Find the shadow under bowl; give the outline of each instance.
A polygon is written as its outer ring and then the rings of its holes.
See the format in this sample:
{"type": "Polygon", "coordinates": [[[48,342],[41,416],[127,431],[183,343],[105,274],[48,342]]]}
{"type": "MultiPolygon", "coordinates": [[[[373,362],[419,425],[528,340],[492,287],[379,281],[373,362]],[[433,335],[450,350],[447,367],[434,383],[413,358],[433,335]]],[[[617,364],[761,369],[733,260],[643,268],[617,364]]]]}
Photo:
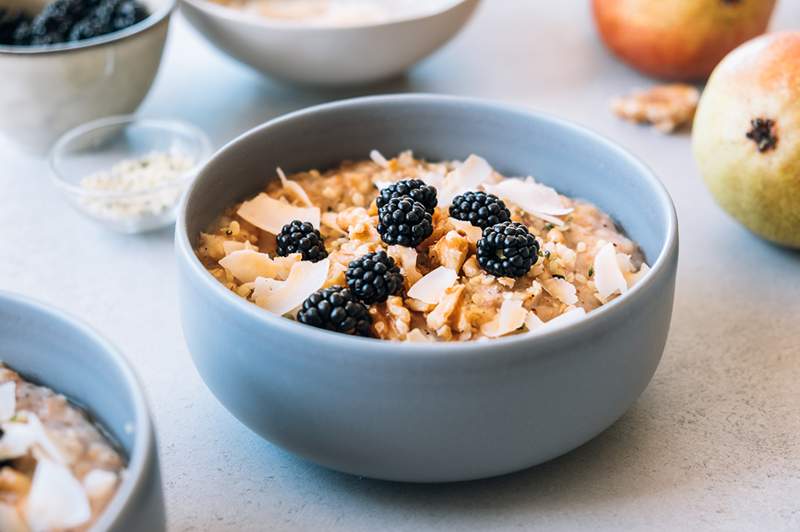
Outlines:
{"type": "Polygon", "coordinates": [[[422,482],[459,481],[499,475],[533,466],[574,449],[610,426],[631,406],[648,384],[662,356],[671,318],[678,253],[677,222],[670,196],[650,170],[621,148],[591,132],[558,119],[514,107],[477,100],[427,95],[399,95],[355,99],[314,107],[273,120],[241,136],[220,150],[201,171],[181,206],[175,234],[181,311],[185,338],[201,376],[223,405],[252,430],[292,453],[332,469],[379,479],[422,482]],[[390,156],[408,148],[427,160],[465,159],[471,152],[483,156],[503,175],[531,175],[567,195],[591,201],[610,214],[642,248],[652,269],[633,289],[575,324],[532,335],[519,335],[487,341],[454,343],[403,343],[351,337],[309,327],[269,313],[229,291],[206,271],[193,251],[200,233],[226,208],[264,189],[266,175],[278,165],[288,173],[314,168],[327,169],[345,160],[363,160],[373,147],[390,156]]]}

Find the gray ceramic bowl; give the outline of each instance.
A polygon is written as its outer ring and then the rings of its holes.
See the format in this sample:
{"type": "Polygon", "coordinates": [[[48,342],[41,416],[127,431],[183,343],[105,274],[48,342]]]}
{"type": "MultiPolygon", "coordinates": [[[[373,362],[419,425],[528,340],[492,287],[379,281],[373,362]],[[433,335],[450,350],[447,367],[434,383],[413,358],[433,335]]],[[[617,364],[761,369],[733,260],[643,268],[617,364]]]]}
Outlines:
{"type": "Polygon", "coordinates": [[[584,129],[553,118],[512,107],[473,100],[427,95],[403,95],[357,99],[320,106],[278,118],[241,136],[219,151],[201,172],[182,205],[176,232],[180,298],[184,333],[196,365],[209,388],[236,417],[265,438],[295,454],[332,469],[375,478],[424,482],[468,480],[516,471],[556,457],[588,441],[616,421],[645,389],[660,360],[669,328],[678,255],[677,224],[674,209],[666,190],[648,169],[621,148],[584,129]],[[653,270],[633,289],[576,324],[533,336],[521,335],[477,343],[408,344],[350,337],[308,327],[268,313],[233,294],[207,273],[192,251],[199,233],[228,206],[263,189],[265,176],[278,165],[288,172],[333,166],[344,159],[364,159],[373,147],[388,155],[409,148],[428,159],[462,159],[474,151],[506,175],[531,175],[569,195],[591,200],[610,213],[643,249],[653,270]]]}
{"type": "Polygon", "coordinates": [[[117,532],[140,531],[157,532],[165,530],[165,517],[157,451],[150,416],[139,382],[119,351],[83,324],[57,311],[36,302],[5,292],[0,292],[0,359],[29,379],[47,386],[87,408],[124,448],[129,460],[128,472],[117,493],[93,528],[91,532],[117,532]]]}
{"type": "MultiPolygon", "coordinates": [[[[77,42],[42,46],[0,46],[0,73],[4,81],[0,85],[0,134],[34,154],[43,154],[62,133],[85,122],[107,116],[133,113],[147,95],[158,71],[167,34],[169,20],[176,0],[140,0],[152,13],[148,18],[121,31],[77,42]]],[[[0,0],[0,7],[26,10],[35,14],[52,0],[0,0]]]]}

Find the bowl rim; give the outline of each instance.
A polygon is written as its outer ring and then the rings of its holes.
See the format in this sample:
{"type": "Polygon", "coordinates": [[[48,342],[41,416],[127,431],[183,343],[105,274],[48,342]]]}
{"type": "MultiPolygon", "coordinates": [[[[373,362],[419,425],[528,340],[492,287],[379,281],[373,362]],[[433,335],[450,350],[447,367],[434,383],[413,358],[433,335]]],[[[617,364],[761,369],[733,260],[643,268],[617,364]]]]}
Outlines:
{"type": "Polygon", "coordinates": [[[212,16],[253,27],[270,30],[282,30],[295,32],[304,31],[325,31],[336,32],[380,28],[408,22],[425,20],[447,14],[465,4],[470,3],[478,4],[481,0],[450,0],[442,1],[442,5],[432,10],[423,11],[416,15],[412,14],[383,21],[368,23],[337,25],[312,24],[289,20],[276,20],[266,17],[254,16],[229,7],[223,6],[207,0],[179,0],[183,4],[189,4],[194,8],[205,12],[212,16]]]}
{"type": "Polygon", "coordinates": [[[623,312],[630,303],[640,298],[657,279],[669,274],[672,260],[678,254],[678,224],[675,206],[667,189],[650,168],[638,158],[620,145],[588,128],[543,112],[516,105],[478,98],[430,94],[394,94],[362,97],[326,103],[306,108],[277,117],[251,129],[227,143],[208,159],[182,199],[178,211],[175,234],[177,257],[188,262],[189,270],[196,280],[230,308],[281,333],[306,337],[316,341],[337,343],[344,348],[351,346],[371,353],[375,350],[407,358],[410,352],[426,357],[432,352],[441,357],[448,356],[463,357],[468,354],[479,355],[489,346],[494,346],[502,352],[511,352],[502,348],[530,342],[550,343],[571,333],[580,333],[623,312]],[[646,275],[628,291],[610,302],[588,313],[580,321],[561,324],[531,333],[510,335],[499,338],[449,342],[404,342],[352,336],[307,326],[267,311],[233,293],[209,273],[195,254],[187,231],[186,216],[188,207],[196,187],[210,177],[202,175],[208,166],[231,150],[244,140],[280,124],[300,120],[308,116],[321,112],[390,104],[416,104],[414,103],[463,106],[490,112],[508,112],[545,122],[576,135],[592,140],[631,165],[655,192],[658,197],[657,208],[666,214],[667,224],[664,243],[646,275]]]}
{"type": "Polygon", "coordinates": [[[157,25],[170,16],[177,4],[177,0],[164,0],[163,4],[146,18],[139,22],[121,30],[88,39],[70,42],[46,45],[21,46],[13,45],[0,45],[0,56],[20,56],[45,55],[78,51],[94,47],[98,47],[114,43],[142,33],[157,25]]]}
{"type": "Polygon", "coordinates": [[[58,188],[74,196],[95,199],[133,199],[149,196],[164,190],[169,190],[179,187],[184,187],[194,179],[212,152],[212,144],[207,134],[197,126],[189,122],[175,119],[149,118],[132,115],[115,115],[93,120],[80,125],[69,130],[59,137],[47,155],[47,159],[52,183],[58,188]],[[178,179],[146,190],[130,192],[107,191],[101,190],[97,191],[84,188],[77,184],[70,183],[59,169],[59,159],[62,151],[68,143],[86,134],[105,128],[119,125],[135,125],[158,129],[182,132],[194,138],[200,149],[201,154],[190,169],[186,170],[178,179]]]}
{"type": "MultiPolygon", "coordinates": [[[[131,499],[139,490],[144,489],[149,466],[154,457],[151,451],[155,449],[155,438],[152,417],[140,378],[120,350],[108,340],[85,322],[60,309],[37,299],[17,293],[0,290],[0,303],[9,304],[41,314],[48,320],[60,321],[98,345],[104,356],[112,362],[124,379],[126,391],[132,398],[134,414],[135,435],[128,458],[126,473],[115,494],[89,530],[106,530],[116,524],[126,510],[131,499]]],[[[93,405],[86,405],[91,414],[93,405]]]]}

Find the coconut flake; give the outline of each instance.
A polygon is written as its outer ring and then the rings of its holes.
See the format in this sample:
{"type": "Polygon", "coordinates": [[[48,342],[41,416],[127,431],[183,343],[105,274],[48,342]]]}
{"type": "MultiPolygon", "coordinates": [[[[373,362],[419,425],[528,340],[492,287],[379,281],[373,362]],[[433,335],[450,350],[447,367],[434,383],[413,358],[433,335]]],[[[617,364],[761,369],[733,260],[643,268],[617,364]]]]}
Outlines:
{"type": "Polygon", "coordinates": [[[529,311],[525,319],[525,325],[529,332],[535,331],[546,325],[533,311],[529,311]]]}
{"type": "Polygon", "coordinates": [[[413,342],[434,342],[435,340],[432,336],[425,333],[418,328],[414,328],[406,334],[406,341],[413,342]]]}
{"type": "Polygon", "coordinates": [[[311,223],[317,230],[320,225],[320,209],[316,207],[297,207],[272,198],[265,193],[261,193],[253,199],[243,202],[236,213],[250,223],[257,227],[275,235],[279,234],[283,226],[297,220],[311,223]]]}
{"type": "Polygon", "coordinates": [[[422,301],[429,304],[436,304],[444,295],[446,290],[455,283],[458,276],[457,272],[441,265],[424,276],[411,286],[408,292],[409,297],[422,301]]]}
{"type": "Polygon", "coordinates": [[[252,250],[256,251],[259,249],[248,241],[243,242],[231,240],[227,240],[222,243],[223,250],[226,256],[236,251],[245,250],[252,250]]]}
{"type": "Polygon", "coordinates": [[[492,320],[481,327],[481,332],[486,336],[492,338],[500,337],[515,331],[524,325],[529,312],[523,308],[523,302],[518,299],[506,299],[503,302],[498,313],[492,320]]]}
{"type": "Polygon", "coordinates": [[[278,267],[268,254],[246,249],[234,251],[219,261],[219,264],[233,275],[237,279],[243,283],[254,281],[257,277],[276,277],[278,272],[278,267]]]}
{"type": "Polygon", "coordinates": [[[532,177],[528,177],[524,180],[516,178],[508,178],[496,184],[484,184],[483,187],[486,192],[493,194],[504,200],[515,204],[527,212],[535,216],[558,226],[563,226],[564,222],[558,217],[571,213],[573,208],[564,207],[561,197],[555,189],[536,182],[532,177]]]}
{"type": "Polygon", "coordinates": [[[575,307],[545,323],[546,326],[562,325],[574,323],[583,319],[586,315],[586,311],[581,307],[575,307]]]}
{"type": "Polygon", "coordinates": [[[91,517],[91,510],[88,498],[82,486],[66,467],[48,459],[40,459],[37,464],[27,501],[25,513],[30,529],[37,531],[77,527],[87,522],[91,517]]]}
{"type": "Polygon", "coordinates": [[[38,448],[49,458],[61,463],[66,463],[63,455],[47,434],[46,430],[36,415],[26,411],[22,411],[18,413],[20,420],[2,423],[3,436],[0,440],[0,460],[5,460],[17,458],[24,456],[34,447],[38,448]]]}
{"type": "Polygon", "coordinates": [[[0,422],[4,422],[10,420],[15,415],[16,407],[16,384],[13,380],[2,384],[0,384],[0,422]]]}
{"type": "Polygon", "coordinates": [[[468,222],[456,219],[451,217],[449,220],[450,224],[460,233],[464,234],[468,241],[474,244],[475,243],[482,238],[482,231],[480,227],[475,226],[468,222]]]}
{"type": "Polygon", "coordinates": [[[0,502],[0,530],[4,532],[28,532],[29,528],[28,527],[18,512],[16,508],[8,504],[0,502]]]}
{"type": "Polygon", "coordinates": [[[284,189],[291,191],[296,198],[307,207],[313,207],[313,204],[306,192],[300,184],[292,180],[289,180],[281,168],[277,166],[276,171],[284,189]]]}
{"type": "Polygon", "coordinates": [[[274,279],[260,277],[255,280],[255,286],[252,297],[257,305],[271,312],[281,315],[285,314],[300,306],[306,298],[323,286],[326,280],[330,264],[330,259],[324,259],[318,262],[302,261],[293,264],[286,281],[278,281],[274,279]]]}
{"type": "Polygon", "coordinates": [[[624,294],[628,290],[628,285],[622,272],[617,258],[617,254],[614,245],[609,242],[602,246],[595,256],[593,267],[594,271],[594,279],[598,294],[602,300],[606,300],[612,295],[616,293],[624,294]]]}
{"type": "Polygon", "coordinates": [[[385,169],[389,168],[389,161],[376,149],[371,150],[369,155],[371,160],[380,166],[385,169]]]}
{"type": "Polygon", "coordinates": [[[564,279],[558,278],[551,278],[542,282],[544,289],[550,294],[558,299],[562,302],[568,305],[575,305],[578,301],[575,286],[564,279]]]}
{"type": "Polygon", "coordinates": [[[106,499],[112,492],[116,486],[118,479],[117,473],[110,471],[99,469],[94,469],[85,475],[82,482],[86,493],[91,500],[97,500],[101,501],[106,499]]]}
{"type": "Polygon", "coordinates": [[[638,272],[626,275],[626,278],[629,289],[630,288],[637,284],[650,270],[649,266],[643,262],[638,272]]]}
{"type": "Polygon", "coordinates": [[[458,195],[471,190],[476,190],[478,186],[486,181],[491,177],[493,170],[486,160],[476,155],[472,154],[457,168],[447,174],[437,188],[438,204],[441,207],[447,207],[451,205],[453,199],[458,195]]]}

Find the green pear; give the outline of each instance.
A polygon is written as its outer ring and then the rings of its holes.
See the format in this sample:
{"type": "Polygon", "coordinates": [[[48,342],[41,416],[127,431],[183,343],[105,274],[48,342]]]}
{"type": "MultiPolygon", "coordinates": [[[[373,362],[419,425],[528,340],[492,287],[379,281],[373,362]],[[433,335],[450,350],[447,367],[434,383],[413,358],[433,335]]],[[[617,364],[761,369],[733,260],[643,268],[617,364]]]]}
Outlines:
{"type": "Polygon", "coordinates": [[[705,182],[720,206],[755,234],[781,245],[800,249],[800,32],[783,32],[763,36],[744,44],[729,54],[714,70],[701,98],[694,123],[693,134],[693,150],[705,182]]]}

